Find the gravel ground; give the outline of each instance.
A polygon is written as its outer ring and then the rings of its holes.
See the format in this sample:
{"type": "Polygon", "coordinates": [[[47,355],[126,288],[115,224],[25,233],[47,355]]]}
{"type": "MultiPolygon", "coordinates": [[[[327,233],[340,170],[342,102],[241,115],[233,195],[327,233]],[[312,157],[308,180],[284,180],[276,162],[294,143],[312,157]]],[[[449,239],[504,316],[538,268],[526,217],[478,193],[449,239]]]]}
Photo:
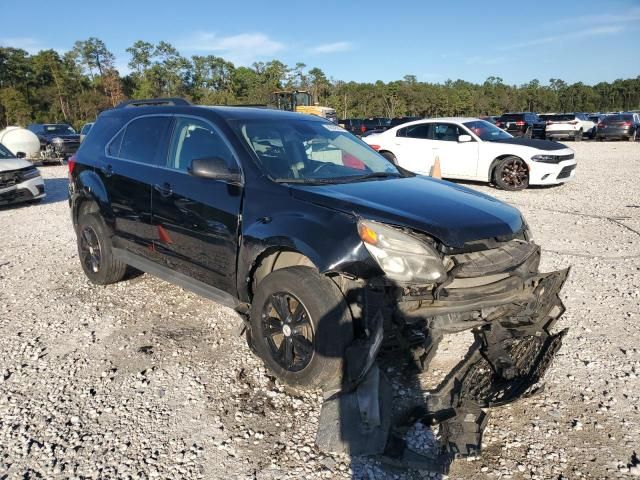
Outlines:
{"type": "MultiPolygon", "coordinates": [[[[113,286],[99,287],[89,284],[80,268],[66,200],[66,167],[42,167],[49,195],[43,204],[0,209],[0,478],[164,478],[289,479],[310,478],[405,479],[430,478],[427,472],[389,470],[374,460],[322,454],[313,444],[321,400],[320,394],[293,395],[272,380],[235,331],[239,321],[232,311],[146,275],[113,286]]],[[[511,193],[476,184],[470,186],[510,202],[522,210],[543,250],[543,271],[572,266],[572,273],[562,293],[567,309],[557,328],[571,327],[560,352],[546,376],[544,392],[493,411],[485,434],[483,454],[475,460],[454,462],[449,478],[625,478],[640,475],[640,410],[640,192],[640,144],[583,142],[574,145],[579,164],[577,180],[565,186],[511,193]]],[[[415,445],[429,440],[428,433],[417,428],[415,445]]]]}

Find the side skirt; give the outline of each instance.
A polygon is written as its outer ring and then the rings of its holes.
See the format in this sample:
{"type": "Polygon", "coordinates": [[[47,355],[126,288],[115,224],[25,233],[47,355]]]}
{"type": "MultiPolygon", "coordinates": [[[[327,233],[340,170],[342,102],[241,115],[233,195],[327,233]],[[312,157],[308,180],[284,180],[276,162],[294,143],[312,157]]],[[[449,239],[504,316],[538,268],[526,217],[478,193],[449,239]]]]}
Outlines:
{"type": "Polygon", "coordinates": [[[214,301],[230,308],[235,308],[240,304],[239,300],[228,293],[198,280],[196,280],[181,273],[172,270],[147,259],[120,248],[113,248],[113,253],[116,258],[126,264],[190,291],[214,301]]]}

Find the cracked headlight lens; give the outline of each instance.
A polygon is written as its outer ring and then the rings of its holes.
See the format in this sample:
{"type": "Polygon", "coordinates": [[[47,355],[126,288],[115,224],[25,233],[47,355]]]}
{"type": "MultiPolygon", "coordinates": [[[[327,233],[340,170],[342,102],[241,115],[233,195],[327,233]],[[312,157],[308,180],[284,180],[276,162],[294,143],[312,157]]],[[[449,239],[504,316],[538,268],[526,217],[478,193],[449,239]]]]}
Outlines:
{"type": "Polygon", "coordinates": [[[368,251],[377,262],[388,278],[394,281],[402,283],[437,283],[443,281],[447,276],[442,259],[435,249],[411,236],[386,225],[371,221],[359,220],[358,225],[359,235],[368,251]]]}

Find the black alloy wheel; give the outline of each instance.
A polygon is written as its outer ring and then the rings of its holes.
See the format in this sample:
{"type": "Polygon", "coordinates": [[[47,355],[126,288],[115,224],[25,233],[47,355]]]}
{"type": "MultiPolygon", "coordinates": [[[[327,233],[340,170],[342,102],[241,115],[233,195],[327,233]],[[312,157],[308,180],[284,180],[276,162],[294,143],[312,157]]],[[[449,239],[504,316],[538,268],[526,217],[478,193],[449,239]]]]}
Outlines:
{"type": "Polygon", "coordinates": [[[498,171],[499,178],[497,183],[502,188],[506,190],[518,190],[526,188],[528,185],[528,170],[526,164],[522,159],[515,157],[508,157],[503,162],[498,171]]]}
{"type": "Polygon", "coordinates": [[[262,314],[262,332],[264,339],[268,346],[271,356],[280,367],[289,372],[299,372],[308,366],[312,359],[314,351],[314,333],[312,323],[308,312],[302,302],[291,293],[278,292],[269,296],[264,306],[262,314]]]}
{"type": "Polygon", "coordinates": [[[90,226],[85,226],[82,231],[80,237],[79,248],[82,261],[86,269],[94,273],[99,273],[102,259],[100,243],[96,231],[90,226]]]}

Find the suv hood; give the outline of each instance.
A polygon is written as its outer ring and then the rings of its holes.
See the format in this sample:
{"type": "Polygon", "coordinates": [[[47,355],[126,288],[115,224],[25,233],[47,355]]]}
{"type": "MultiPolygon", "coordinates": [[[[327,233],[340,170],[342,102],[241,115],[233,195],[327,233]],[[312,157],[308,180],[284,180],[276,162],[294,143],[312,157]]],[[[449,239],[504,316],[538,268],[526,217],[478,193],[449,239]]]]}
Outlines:
{"type": "Polygon", "coordinates": [[[519,138],[513,137],[515,138],[490,140],[489,142],[522,146],[534,148],[538,150],[551,151],[565,149],[569,147],[561,143],[549,140],[535,139],[519,138]]]}
{"type": "Polygon", "coordinates": [[[422,176],[417,176],[350,183],[322,185],[290,185],[293,197],[347,213],[382,222],[418,230],[436,238],[449,247],[461,248],[466,242],[515,234],[523,228],[524,224],[521,214],[517,209],[487,195],[444,181],[422,176]]]}
{"type": "Polygon", "coordinates": [[[23,159],[15,158],[11,158],[7,159],[0,159],[0,172],[3,172],[17,170],[29,167],[33,165],[32,163],[23,159]]]}

